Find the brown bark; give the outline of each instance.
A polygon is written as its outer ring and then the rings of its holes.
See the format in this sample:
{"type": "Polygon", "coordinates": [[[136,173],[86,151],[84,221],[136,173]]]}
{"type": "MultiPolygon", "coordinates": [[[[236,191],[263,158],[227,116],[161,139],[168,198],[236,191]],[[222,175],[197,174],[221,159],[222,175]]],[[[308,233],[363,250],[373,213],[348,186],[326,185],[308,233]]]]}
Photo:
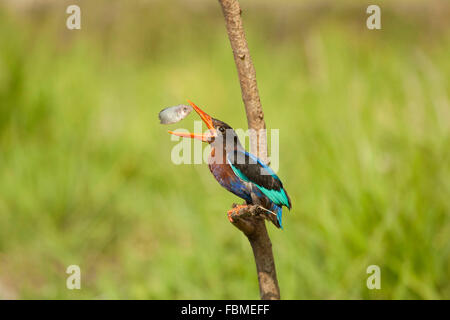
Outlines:
{"type": "MultiPolygon", "coordinates": [[[[266,128],[256,80],[256,74],[254,66],[250,56],[248,45],[246,40],[241,17],[242,10],[237,0],[218,0],[221,5],[225,19],[228,36],[230,41],[239,78],[242,96],[245,107],[249,129],[254,129],[253,134],[250,135],[250,151],[255,154],[264,161],[268,163],[267,154],[267,139],[265,130],[266,128]]],[[[261,299],[280,299],[280,295],[272,249],[272,245],[266,229],[265,220],[260,214],[268,214],[257,206],[247,206],[232,214],[233,225],[243,232],[250,242],[254,256],[257,270],[261,299]]]]}

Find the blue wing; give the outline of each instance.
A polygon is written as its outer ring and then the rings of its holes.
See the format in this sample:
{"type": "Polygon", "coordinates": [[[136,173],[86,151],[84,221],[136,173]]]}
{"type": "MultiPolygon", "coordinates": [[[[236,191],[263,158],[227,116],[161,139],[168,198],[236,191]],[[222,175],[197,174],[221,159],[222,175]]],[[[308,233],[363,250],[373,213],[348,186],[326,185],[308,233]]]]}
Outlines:
{"type": "Polygon", "coordinates": [[[235,174],[241,179],[247,182],[250,182],[256,185],[258,189],[274,203],[280,206],[285,206],[291,209],[291,201],[279,178],[272,169],[262,162],[260,159],[244,150],[235,150],[234,152],[227,154],[227,160],[235,174]]]}

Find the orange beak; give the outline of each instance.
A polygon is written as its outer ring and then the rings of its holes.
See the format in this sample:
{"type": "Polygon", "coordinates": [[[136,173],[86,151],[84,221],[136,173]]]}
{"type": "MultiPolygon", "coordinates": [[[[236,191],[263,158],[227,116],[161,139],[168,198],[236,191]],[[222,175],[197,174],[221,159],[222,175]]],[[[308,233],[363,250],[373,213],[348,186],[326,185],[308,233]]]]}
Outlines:
{"type": "Polygon", "coordinates": [[[211,117],[192,102],[189,100],[187,100],[189,103],[193,108],[199,115],[208,128],[209,132],[205,134],[190,133],[186,133],[178,132],[168,131],[170,134],[182,137],[185,137],[198,139],[204,142],[209,142],[211,138],[215,136],[216,132],[212,121],[212,117],[211,117]]]}

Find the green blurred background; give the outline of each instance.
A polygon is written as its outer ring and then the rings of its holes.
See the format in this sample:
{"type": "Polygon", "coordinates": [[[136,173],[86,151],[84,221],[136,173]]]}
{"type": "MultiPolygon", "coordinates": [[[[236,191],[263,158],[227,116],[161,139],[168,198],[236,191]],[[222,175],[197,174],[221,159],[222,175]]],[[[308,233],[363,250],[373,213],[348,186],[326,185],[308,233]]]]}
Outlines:
{"type": "MultiPolygon", "coordinates": [[[[207,112],[237,128],[247,128],[237,76],[219,4],[215,0],[177,1],[31,1],[1,0],[0,5],[0,299],[42,298],[75,299],[258,299],[259,293],[252,253],[246,238],[227,221],[226,212],[239,199],[222,189],[204,165],[174,165],[170,159],[173,143],[166,130],[181,127],[192,129],[195,115],[174,126],[160,126],[157,115],[161,108],[193,100],[207,112]],[[66,8],[70,3],[81,6],[82,29],[71,31],[66,28],[66,8]],[[66,290],[66,267],[72,264],[81,266],[82,290],[66,290]]],[[[368,1],[295,1],[241,0],[248,41],[255,65],[267,126],[280,129],[280,175],[293,201],[293,210],[284,214],[284,232],[268,225],[273,245],[282,299],[450,299],[450,21],[449,1],[376,1],[382,7],[382,30],[370,31],[366,27],[368,1]],[[381,290],[366,289],[366,268],[373,263],[381,267],[381,290]]]]}

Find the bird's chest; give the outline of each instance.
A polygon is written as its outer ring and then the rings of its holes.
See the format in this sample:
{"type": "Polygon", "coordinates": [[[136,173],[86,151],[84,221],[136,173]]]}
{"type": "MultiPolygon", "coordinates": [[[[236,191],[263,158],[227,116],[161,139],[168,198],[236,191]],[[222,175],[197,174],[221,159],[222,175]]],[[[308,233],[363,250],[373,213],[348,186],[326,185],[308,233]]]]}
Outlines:
{"type": "Polygon", "coordinates": [[[212,148],[211,153],[209,159],[209,168],[211,172],[220,185],[236,195],[248,201],[251,201],[251,186],[246,182],[237,177],[234,173],[231,167],[227,161],[225,152],[221,155],[216,153],[215,148],[212,148]]]}

